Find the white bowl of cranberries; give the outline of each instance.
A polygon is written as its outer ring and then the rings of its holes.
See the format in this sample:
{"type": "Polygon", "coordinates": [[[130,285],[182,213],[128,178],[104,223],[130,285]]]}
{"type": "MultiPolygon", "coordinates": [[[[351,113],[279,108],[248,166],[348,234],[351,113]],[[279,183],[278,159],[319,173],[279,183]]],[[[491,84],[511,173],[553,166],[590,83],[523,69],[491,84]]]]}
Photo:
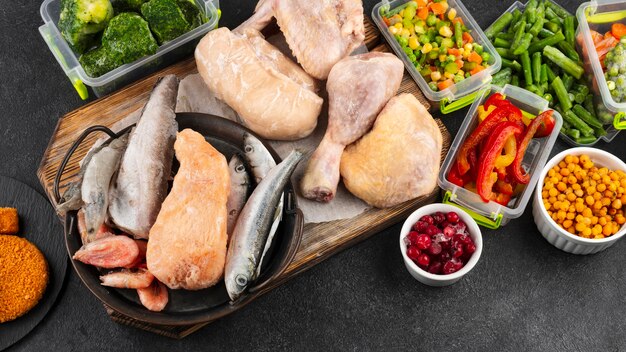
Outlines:
{"type": "Polygon", "coordinates": [[[458,208],[447,204],[436,203],[421,207],[410,215],[404,223],[400,235],[400,248],[407,269],[414,278],[423,283],[432,286],[444,286],[453,284],[470,271],[479,260],[482,250],[482,237],[479,227],[469,214],[458,208]]]}

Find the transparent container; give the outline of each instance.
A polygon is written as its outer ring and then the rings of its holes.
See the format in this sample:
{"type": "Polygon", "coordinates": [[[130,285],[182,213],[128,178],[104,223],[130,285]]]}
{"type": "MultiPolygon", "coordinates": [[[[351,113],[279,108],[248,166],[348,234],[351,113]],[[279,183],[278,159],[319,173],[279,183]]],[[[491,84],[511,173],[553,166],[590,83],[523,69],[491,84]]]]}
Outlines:
{"type": "MultiPolygon", "coordinates": [[[[609,127],[605,126],[606,132],[608,134],[599,138],[595,141],[591,143],[587,144],[578,143],[564,133],[560,133],[560,137],[567,143],[572,146],[592,146],[596,144],[600,141],[611,142],[615,137],[619,131],[613,127],[609,127]]],[[[506,13],[513,13],[516,9],[523,13],[526,5],[519,1],[515,1],[500,17],[506,13]]],[[[591,89],[591,91],[594,95],[594,99],[597,99],[599,97],[599,93],[591,89]]],[[[554,1],[550,2],[561,8],[565,12],[570,13],[554,1]]],[[[605,76],[602,76],[603,81],[605,76]]],[[[580,25],[578,28],[580,29],[580,25]]]]}
{"type": "Polygon", "coordinates": [[[200,39],[208,32],[216,28],[219,18],[219,0],[194,0],[206,20],[206,23],[159,47],[155,54],[147,56],[128,64],[123,65],[101,76],[95,78],[88,76],[78,61],[79,55],[76,55],[62,36],[57,26],[60,13],[61,0],[45,0],[40,7],[40,11],[44,24],[38,30],[61,67],[83,100],[89,96],[86,86],[90,87],[93,92],[97,97],[101,97],[157,70],[176,62],[192,53],[200,39]]]}
{"type": "Polygon", "coordinates": [[[430,89],[426,81],[412,63],[397,41],[389,31],[382,18],[381,11],[400,12],[406,5],[408,0],[398,0],[390,1],[384,0],[373,7],[372,18],[389,45],[398,57],[403,61],[407,71],[418,85],[426,98],[430,100],[434,106],[438,106],[443,114],[455,111],[471,104],[480,89],[486,87],[491,81],[492,75],[501,68],[501,58],[491,43],[460,0],[448,0],[449,7],[457,10],[457,16],[462,18],[465,25],[470,31],[474,41],[481,45],[484,51],[490,54],[489,67],[479,73],[451,86],[444,90],[436,92],[430,89]]]}
{"type": "Polygon", "coordinates": [[[617,129],[626,129],[626,122],[621,120],[626,116],[626,102],[620,103],[616,102],[611,95],[592,39],[590,33],[590,29],[603,34],[610,30],[611,24],[617,22],[626,24],[626,1],[622,0],[596,0],[598,1],[585,2],[578,7],[576,14],[579,24],[576,32],[577,46],[583,58],[586,73],[597,99],[596,104],[602,107],[607,111],[602,112],[614,115],[614,127],[617,129]]]}
{"type": "Polygon", "coordinates": [[[449,203],[457,206],[468,212],[482,226],[494,229],[506,224],[511,219],[521,216],[533,192],[534,188],[556,140],[563,122],[561,115],[554,110],[555,127],[551,136],[540,138],[533,138],[529,144],[522,163],[525,170],[530,170],[530,181],[521,193],[504,206],[493,201],[484,202],[477,193],[456,185],[447,180],[447,176],[457,157],[459,151],[466,139],[479,124],[477,110],[492,93],[498,92],[506,96],[506,99],[522,110],[526,114],[537,115],[542,112],[549,109],[548,101],[524,89],[507,84],[502,88],[491,84],[488,89],[481,91],[472,105],[459,130],[446,157],[438,177],[438,183],[444,193],[444,203],[449,203]]]}

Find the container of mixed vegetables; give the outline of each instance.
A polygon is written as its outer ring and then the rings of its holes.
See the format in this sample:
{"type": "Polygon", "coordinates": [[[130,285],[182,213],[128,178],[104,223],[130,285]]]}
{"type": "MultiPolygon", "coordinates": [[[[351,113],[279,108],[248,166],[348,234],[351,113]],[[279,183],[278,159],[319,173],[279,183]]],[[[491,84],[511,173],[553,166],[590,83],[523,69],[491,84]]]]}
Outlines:
{"type": "Polygon", "coordinates": [[[102,96],[158,69],[173,63],[190,54],[203,35],[217,26],[219,14],[219,0],[45,0],[41,6],[41,14],[45,24],[38,29],[50,49],[81,97],[86,100],[88,93],[86,86],[91,87],[96,96],[102,96]]]}
{"type": "Polygon", "coordinates": [[[485,35],[493,42],[502,59],[502,70],[495,74],[493,83],[498,85],[507,84],[521,87],[547,100],[550,107],[558,111],[563,116],[563,124],[560,136],[570,144],[576,146],[584,145],[588,146],[593,145],[600,140],[611,141],[617,133],[616,129],[606,125],[612,123],[612,116],[608,118],[602,114],[589,86],[581,58],[576,50],[576,18],[557,4],[548,0],[530,0],[525,5],[517,1],[485,31],[485,35]]]}
{"type": "Polygon", "coordinates": [[[563,120],[558,112],[549,108],[548,101],[524,89],[507,84],[502,87],[492,85],[480,93],[470,109],[453,142],[440,171],[438,183],[444,192],[444,203],[449,203],[465,209],[480,225],[490,228],[496,228],[507,223],[511,219],[522,215],[559,133],[563,120]]]}
{"type": "Polygon", "coordinates": [[[622,120],[626,114],[626,0],[597,1],[584,3],[577,9],[577,18],[580,23],[576,34],[577,42],[581,50],[585,67],[593,90],[598,97],[599,108],[602,119],[614,122],[614,127],[618,129],[626,129],[626,122],[622,120]]]}
{"type": "Polygon", "coordinates": [[[479,89],[489,84],[493,73],[500,69],[500,58],[492,44],[486,38],[479,27],[459,0],[397,0],[392,2],[384,1],[375,6],[372,13],[372,18],[398,57],[402,59],[408,72],[416,82],[426,97],[436,105],[439,104],[441,111],[445,113],[459,109],[472,103],[479,89]]]}

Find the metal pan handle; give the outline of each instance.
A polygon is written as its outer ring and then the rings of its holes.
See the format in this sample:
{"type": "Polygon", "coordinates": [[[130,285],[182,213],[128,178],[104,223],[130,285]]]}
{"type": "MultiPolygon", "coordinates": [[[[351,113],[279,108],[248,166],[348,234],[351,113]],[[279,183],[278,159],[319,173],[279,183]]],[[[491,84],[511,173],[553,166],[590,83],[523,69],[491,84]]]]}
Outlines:
{"type": "Polygon", "coordinates": [[[92,133],[98,131],[106,133],[111,139],[117,138],[122,135],[129,131],[134,125],[125,128],[118,133],[113,132],[112,130],[105,126],[100,125],[96,125],[88,128],[82,133],[69,149],[61,163],[55,177],[53,185],[53,194],[57,203],[59,203],[61,199],[61,196],[59,192],[59,184],[62,176],[69,160],[73,154],[86,137],[92,133]]]}

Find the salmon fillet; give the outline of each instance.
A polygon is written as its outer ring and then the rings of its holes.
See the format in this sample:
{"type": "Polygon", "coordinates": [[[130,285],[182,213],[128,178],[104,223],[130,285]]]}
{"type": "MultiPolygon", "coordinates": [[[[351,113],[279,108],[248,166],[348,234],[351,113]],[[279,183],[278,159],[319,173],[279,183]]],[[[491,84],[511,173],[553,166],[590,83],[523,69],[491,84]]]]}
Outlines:
{"type": "Polygon", "coordinates": [[[210,144],[198,133],[188,128],[177,134],[174,148],[180,167],[174,179],[172,189],[163,203],[155,223],[150,231],[146,257],[148,269],[157,279],[172,289],[180,289],[197,290],[209,287],[217,283],[223,275],[227,241],[227,200],[230,190],[229,170],[225,157],[210,144]]]}

